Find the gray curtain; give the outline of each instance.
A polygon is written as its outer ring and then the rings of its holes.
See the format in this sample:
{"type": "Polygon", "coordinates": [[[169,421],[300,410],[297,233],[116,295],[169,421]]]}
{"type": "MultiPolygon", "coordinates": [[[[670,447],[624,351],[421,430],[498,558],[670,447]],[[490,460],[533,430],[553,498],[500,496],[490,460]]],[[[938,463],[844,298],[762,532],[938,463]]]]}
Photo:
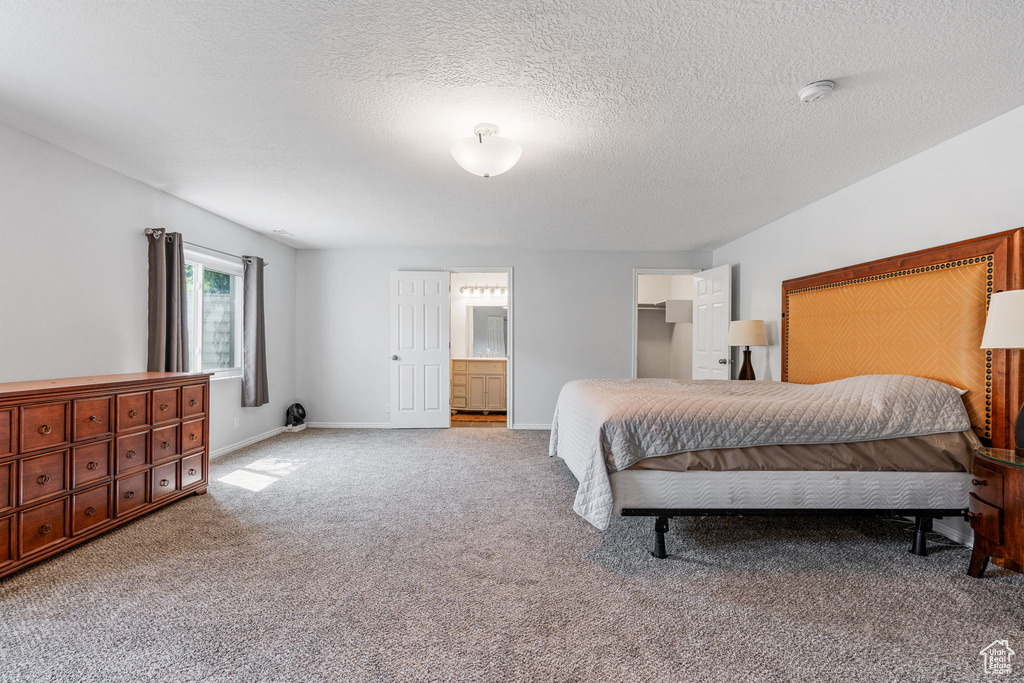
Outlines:
{"type": "Polygon", "coordinates": [[[262,258],[243,255],[243,358],[242,407],[256,407],[269,403],[264,316],[264,262],[262,258]]]}
{"type": "Polygon", "coordinates": [[[183,241],[180,233],[169,233],[165,230],[155,230],[148,235],[149,243],[148,363],[146,368],[151,372],[189,372],[187,310],[183,241]]]}

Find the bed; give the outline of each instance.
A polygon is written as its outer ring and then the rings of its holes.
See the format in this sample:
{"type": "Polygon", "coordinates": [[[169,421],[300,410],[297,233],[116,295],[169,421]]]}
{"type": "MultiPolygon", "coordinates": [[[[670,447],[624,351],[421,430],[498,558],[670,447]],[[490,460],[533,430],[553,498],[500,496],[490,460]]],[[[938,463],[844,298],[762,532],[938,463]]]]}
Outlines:
{"type": "Polygon", "coordinates": [[[913,553],[926,555],[925,535],[934,518],[965,515],[971,482],[971,452],[980,444],[1006,447],[1012,440],[1009,415],[1015,415],[1021,400],[1021,367],[1016,352],[979,349],[990,293],[1022,287],[1022,230],[1016,230],[783,282],[782,293],[782,382],[748,382],[648,380],[583,380],[564,386],[552,425],[551,454],[563,458],[580,483],[574,509],[598,528],[605,528],[613,514],[655,517],[655,557],[666,557],[665,536],[671,517],[701,515],[819,515],[898,514],[916,518],[913,553]]]}

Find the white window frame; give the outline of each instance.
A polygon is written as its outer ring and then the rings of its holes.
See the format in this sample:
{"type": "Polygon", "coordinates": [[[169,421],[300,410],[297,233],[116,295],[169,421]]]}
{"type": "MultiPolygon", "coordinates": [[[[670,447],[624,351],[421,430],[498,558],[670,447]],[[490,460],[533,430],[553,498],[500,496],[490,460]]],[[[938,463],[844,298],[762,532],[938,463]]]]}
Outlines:
{"type": "Polygon", "coordinates": [[[243,375],[242,362],[242,318],[243,314],[242,285],[243,268],[240,260],[215,254],[206,250],[186,246],[184,250],[185,262],[193,267],[193,306],[194,312],[193,329],[197,338],[192,340],[193,352],[190,358],[190,368],[195,372],[205,372],[202,368],[202,345],[203,301],[202,292],[203,272],[208,269],[240,278],[236,289],[235,344],[235,356],[238,366],[233,368],[207,371],[213,373],[212,379],[239,377],[243,375]]]}

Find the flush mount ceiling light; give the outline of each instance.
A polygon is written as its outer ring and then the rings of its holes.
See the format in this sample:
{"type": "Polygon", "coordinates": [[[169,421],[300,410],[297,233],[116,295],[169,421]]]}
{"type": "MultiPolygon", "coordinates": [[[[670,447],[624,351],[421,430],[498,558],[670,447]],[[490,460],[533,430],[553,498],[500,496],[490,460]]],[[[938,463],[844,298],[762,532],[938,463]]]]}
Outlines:
{"type": "Polygon", "coordinates": [[[810,103],[824,98],[830,95],[835,87],[835,83],[830,80],[823,80],[808,84],[798,91],[798,97],[802,103],[810,103]]]}
{"type": "Polygon", "coordinates": [[[499,130],[495,124],[483,123],[474,127],[474,136],[460,140],[451,147],[451,153],[456,162],[465,170],[478,176],[487,177],[498,175],[511,169],[519,160],[522,154],[521,146],[505,138],[497,137],[499,130]]]}

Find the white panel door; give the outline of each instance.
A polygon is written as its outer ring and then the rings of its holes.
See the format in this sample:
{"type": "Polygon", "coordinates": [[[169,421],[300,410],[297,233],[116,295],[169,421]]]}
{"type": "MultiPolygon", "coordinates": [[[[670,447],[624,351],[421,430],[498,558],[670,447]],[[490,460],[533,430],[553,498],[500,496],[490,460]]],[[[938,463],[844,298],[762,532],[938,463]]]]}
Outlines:
{"type": "Polygon", "coordinates": [[[446,428],[450,426],[450,349],[449,345],[450,323],[449,272],[396,271],[391,273],[390,292],[391,349],[390,396],[391,427],[396,428],[446,428]]]}
{"type": "Polygon", "coordinates": [[[731,265],[724,265],[694,274],[693,321],[693,379],[731,379],[730,364],[730,348],[727,343],[729,324],[731,320],[731,265]]]}

